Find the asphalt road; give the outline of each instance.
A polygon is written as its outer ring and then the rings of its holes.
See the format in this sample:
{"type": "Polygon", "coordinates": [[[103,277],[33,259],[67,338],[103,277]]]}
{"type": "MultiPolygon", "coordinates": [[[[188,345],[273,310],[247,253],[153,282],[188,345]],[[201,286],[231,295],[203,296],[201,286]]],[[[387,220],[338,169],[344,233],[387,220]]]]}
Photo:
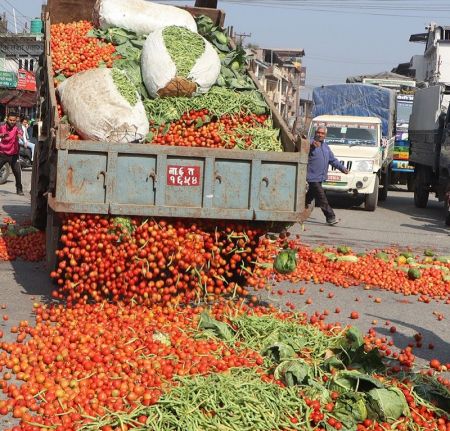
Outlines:
{"type": "MultiPolygon", "coordinates": [[[[394,324],[398,330],[393,337],[396,346],[405,347],[417,331],[424,335],[423,347],[415,352],[421,364],[436,356],[443,362],[450,362],[450,305],[434,302],[427,304],[418,302],[416,297],[406,297],[383,291],[364,290],[363,286],[345,289],[329,285],[318,286],[301,283],[294,285],[284,283],[276,286],[274,295],[267,292],[261,294],[262,298],[283,307],[288,302],[294,303],[298,310],[304,310],[310,313],[327,309],[331,312],[328,320],[357,324],[364,332],[373,325],[380,334],[389,335],[389,327],[394,324]],[[351,310],[357,310],[361,316],[356,322],[348,319],[351,310]],[[306,294],[288,293],[294,289],[297,293],[301,285],[306,287],[306,294]],[[326,298],[330,290],[336,294],[333,299],[326,298]],[[443,314],[444,319],[439,321],[436,316],[437,312],[443,314]],[[382,299],[381,303],[374,303],[374,296],[382,299]],[[338,314],[333,313],[337,306],[343,310],[338,314]],[[433,350],[428,349],[429,342],[435,346],[433,350]],[[307,298],[312,299],[312,304],[306,305],[307,298]]],[[[320,210],[315,209],[312,216],[303,227],[296,225],[291,228],[292,233],[300,233],[303,241],[308,244],[347,244],[358,250],[372,249],[395,245],[401,248],[412,247],[420,253],[425,248],[431,248],[450,255],[450,231],[443,223],[444,218],[443,205],[431,199],[428,209],[415,209],[412,194],[404,191],[390,192],[388,199],[374,212],[365,212],[354,200],[335,196],[331,201],[341,222],[335,226],[327,226],[320,210]]],[[[5,339],[11,339],[7,329],[21,320],[31,318],[32,303],[37,300],[48,301],[51,285],[43,263],[14,262],[0,262],[0,305],[5,304],[7,309],[0,309],[0,314],[9,314],[9,321],[1,321],[0,327],[5,333],[5,339]]],[[[8,184],[0,186],[0,219],[7,216],[20,220],[29,220],[31,172],[24,172],[24,183],[25,197],[16,196],[12,175],[8,184]]]]}

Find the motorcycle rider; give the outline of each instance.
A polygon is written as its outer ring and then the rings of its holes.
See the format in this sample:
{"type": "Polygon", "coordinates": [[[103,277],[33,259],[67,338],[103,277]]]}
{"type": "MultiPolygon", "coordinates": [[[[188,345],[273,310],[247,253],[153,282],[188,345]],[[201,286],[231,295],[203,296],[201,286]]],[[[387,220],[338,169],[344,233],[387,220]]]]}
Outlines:
{"type": "Polygon", "coordinates": [[[17,115],[13,113],[9,113],[5,123],[0,126],[0,170],[7,162],[11,167],[15,177],[16,187],[16,191],[18,195],[24,195],[21,179],[21,169],[19,161],[19,140],[23,135],[21,127],[17,125],[17,115]]]}

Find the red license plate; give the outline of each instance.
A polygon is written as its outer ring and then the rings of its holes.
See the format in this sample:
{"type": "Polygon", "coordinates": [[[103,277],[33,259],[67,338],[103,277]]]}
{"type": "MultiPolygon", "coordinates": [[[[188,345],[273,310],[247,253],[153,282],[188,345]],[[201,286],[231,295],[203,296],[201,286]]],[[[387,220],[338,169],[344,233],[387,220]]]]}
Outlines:
{"type": "Polygon", "coordinates": [[[167,186],[200,186],[200,166],[187,166],[171,165],[167,165],[167,186]]]}
{"type": "Polygon", "coordinates": [[[327,180],[328,181],[339,181],[341,180],[341,176],[335,175],[328,175],[327,180]]]}

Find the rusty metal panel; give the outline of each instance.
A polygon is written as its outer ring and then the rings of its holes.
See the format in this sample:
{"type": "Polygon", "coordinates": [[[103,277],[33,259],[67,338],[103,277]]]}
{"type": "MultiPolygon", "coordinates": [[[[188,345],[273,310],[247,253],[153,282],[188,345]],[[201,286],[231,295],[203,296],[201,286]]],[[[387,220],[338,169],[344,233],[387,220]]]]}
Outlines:
{"type": "Polygon", "coordinates": [[[260,188],[260,204],[258,209],[264,210],[285,211],[296,212],[296,195],[298,191],[296,186],[297,182],[297,174],[298,164],[294,163],[289,164],[285,162],[282,166],[278,163],[274,162],[262,162],[261,167],[261,176],[259,184],[260,188]]]}
{"type": "MultiPolygon", "coordinates": [[[[117,159],[117,169],[114,175],[114,191],[110,202],[121,204],[148,205],[155,205],[157,181],[156,160],[156,156],[145,156],[134,154],[118,154],[117,159]]],[[[108,166],[108,174],[109,172],[109,164],[108,166]]]]}
{"type": "Polygon", "coordinates": [[[56,196],[50,206],[56,211],[152,216],[273,221],[296,221],[304,209],[306,165],[303,155],[296,153],[270,153],[247,151],[173,147],[137,144],[119,144],[79,141],[59,141],[57,172],[56,196]]]}
{"type": "MultiPolygon", "coordinates": [[[[67,202],[101,204],[105,204],[105,193],[107,177],[107,163],[108,153],[86,152],[66,152],[65,172],[58,171],[58,178],[65,177],[65,200],[67,202]]],[[[56,196],[60,196],[64,191],[59,189],[56,196]]],[[[111,172],[110,175],[114,175],[117,173],[111,172]]]]}
{"type": "Polygon", "coordinates": [[[250,204],[251,167],[251,161],[247,161],[224,159],[216,159],[214,173],[214,189],[212,199],[214,208],[241,209],[250,209],[250,204]]]}

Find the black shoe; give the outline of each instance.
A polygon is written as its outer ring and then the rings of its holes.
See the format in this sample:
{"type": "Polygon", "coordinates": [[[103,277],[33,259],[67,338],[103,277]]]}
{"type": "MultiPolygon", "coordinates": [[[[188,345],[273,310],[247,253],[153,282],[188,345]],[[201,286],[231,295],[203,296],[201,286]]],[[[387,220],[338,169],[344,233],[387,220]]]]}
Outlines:
{"type": "Polygon", "coordinates": [[[326,220],[328,221],[326,222],[330,225],[334,225],[340,222],[339,221],[339,220],[335,218],[333,219],[326,220]]]}
{"type": "Polygon", "coordinates": [[[23,192],[22,188],[18,188],[17,191],[17,195],[24,196],[24,192],[23,192]]]}

